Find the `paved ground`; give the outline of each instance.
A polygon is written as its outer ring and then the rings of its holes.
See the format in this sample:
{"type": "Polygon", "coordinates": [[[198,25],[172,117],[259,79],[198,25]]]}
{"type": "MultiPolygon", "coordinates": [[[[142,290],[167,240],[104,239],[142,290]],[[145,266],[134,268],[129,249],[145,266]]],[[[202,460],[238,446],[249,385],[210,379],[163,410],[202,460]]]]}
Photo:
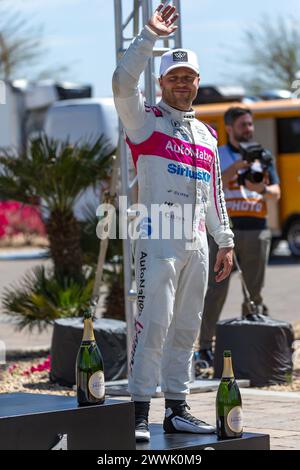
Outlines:
{"type": "MultiPolygon", "coordinates": [[[[52,328],[49,328],[48,330],[41,333],[35,330],[31,333],[27,331],[18,332],[15,327],[10,318],[4,315],[0,312],[0,340],[5,342],[7,350],[30,349],[38,348],[42,346],[49,346],[51,342],[52,328]]],[[[27,271],[29,271],[36,266],[49,263],[49,261],[38,259],[40,260],[34,260],[0,261],[0,298],[5,288],[17,285],[27,271]]]]}

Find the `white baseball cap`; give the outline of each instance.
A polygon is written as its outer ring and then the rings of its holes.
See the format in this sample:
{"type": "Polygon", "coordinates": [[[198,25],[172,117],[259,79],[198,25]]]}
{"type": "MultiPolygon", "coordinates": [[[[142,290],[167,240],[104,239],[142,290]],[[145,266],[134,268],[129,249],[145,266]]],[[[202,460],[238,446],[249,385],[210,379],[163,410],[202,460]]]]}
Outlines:
{"type": "Polygon", "coordinates": [[[172,70],[179,67],[186,67],[191,69],[199,75],[199,66],[197,56],[193,51],[185,49],[173,49],[163,54],[161,58],[160,68],[159,72],[160,76],[164,76],[172,70]]]}

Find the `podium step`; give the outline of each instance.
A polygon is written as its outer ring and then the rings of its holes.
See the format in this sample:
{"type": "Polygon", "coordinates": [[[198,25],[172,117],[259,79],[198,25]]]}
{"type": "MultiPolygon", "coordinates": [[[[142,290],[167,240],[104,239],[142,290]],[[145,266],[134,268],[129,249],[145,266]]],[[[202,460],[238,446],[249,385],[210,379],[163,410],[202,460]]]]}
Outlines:
{"type": "Polygon", "coordinates": [[[69,397],[50,395],[18,393],[0,395],[0,450],[49,450],[53,448],[64,450],[135,450],[134,425],[134,403],[114,400],[106,400],[104,404],[95,406],[79,407],[75,398],[69,397]]]}
{"type": "Polygon", "coordinates": [[[226,440],[219,440],[215,434],[209,434],[203,435],[186,433],[170,434],[165,434],[161,425],[157,424],[150,424],[150,430],[151,438],[149,443],[138,443],[135,448],[140,451],[151,451],[158,450],[165,451],[178,450],[178,451],[191,450],[270,450],[270,439],[269,435],[264,434],[244,433],[242,438],[226,440]]]}

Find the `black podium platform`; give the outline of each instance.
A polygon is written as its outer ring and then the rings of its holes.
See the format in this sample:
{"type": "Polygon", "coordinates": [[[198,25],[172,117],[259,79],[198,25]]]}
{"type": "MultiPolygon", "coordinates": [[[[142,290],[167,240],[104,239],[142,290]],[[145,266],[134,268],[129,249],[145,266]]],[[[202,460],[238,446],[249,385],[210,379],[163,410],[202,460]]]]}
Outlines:
{"type": "Polygon", "coordinates": [[[136,449],[140,451],[149,451],[160,450],[164,451],[179,450],[203,450],[208,448],[218,450],[270,450],[270,440],[269,435],[262,434],[244,433],[242,438],[238,439],[222,440],[218,440],[216,434],[210,434],[202,435],[185,433],[171,434],[165,434],[161,425],[154,424],[150,426],[151,439],[149,443],[141,443],[137,444],[136,449]]]}
{"type": "Polygon", "coordinates": [[[79,408],[75,398],[51,395],[16,393],[10,394],[0,394],[0,450],[45,450],[52,449],[58,441],[57,436],[64,435],[62,446],[63,450],[129,450],[148,451],[159,450],[163,451],[180,450],[202,450],[208,448],[219,450],[270,450],[269,435],[245,433],[243,438],[223,441],[219,441],[216,435],[202,435],[182,433],[178,434],[165,434],[161,425],[157,424],[150,425],[151,439],[150,443],[136,445],[134,434],[134,408],[133,403],[114,400],[107,400],[103,405],[79,408]]]}
{"type": "Polygon", "coordinates": [[[64,449],[73,450],[135,450],[134,425],[134,408],[133,403],[113,400],[106,400],[103,405],[84,407],[78,407],[76,399],[71,397],[36,394],[14,393],[0,395],[0,450],[49,450],[56,444],[58,435],[65,435],[64,442],[64,449]]]}

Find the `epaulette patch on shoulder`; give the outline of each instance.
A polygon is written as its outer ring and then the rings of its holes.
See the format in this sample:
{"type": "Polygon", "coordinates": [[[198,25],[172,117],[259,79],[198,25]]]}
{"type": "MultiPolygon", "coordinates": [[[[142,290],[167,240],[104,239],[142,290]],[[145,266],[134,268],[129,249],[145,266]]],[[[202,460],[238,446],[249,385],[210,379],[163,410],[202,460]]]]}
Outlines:
{"type": "Polygon", "coordinates": [[[145,110],[148,113],[152,111],[156,117],[162,117],[163,115],[162,111],[156,106],[151,106],[146,103],[144,104],[145,110]]]}
{"type": "Polygon", "coordinates": [[[218,140],[218,135],[216,130],[212,127],[206,123],[203,122],[203,123],[207,128],[213,137],[217,140],[218,140]]]}

